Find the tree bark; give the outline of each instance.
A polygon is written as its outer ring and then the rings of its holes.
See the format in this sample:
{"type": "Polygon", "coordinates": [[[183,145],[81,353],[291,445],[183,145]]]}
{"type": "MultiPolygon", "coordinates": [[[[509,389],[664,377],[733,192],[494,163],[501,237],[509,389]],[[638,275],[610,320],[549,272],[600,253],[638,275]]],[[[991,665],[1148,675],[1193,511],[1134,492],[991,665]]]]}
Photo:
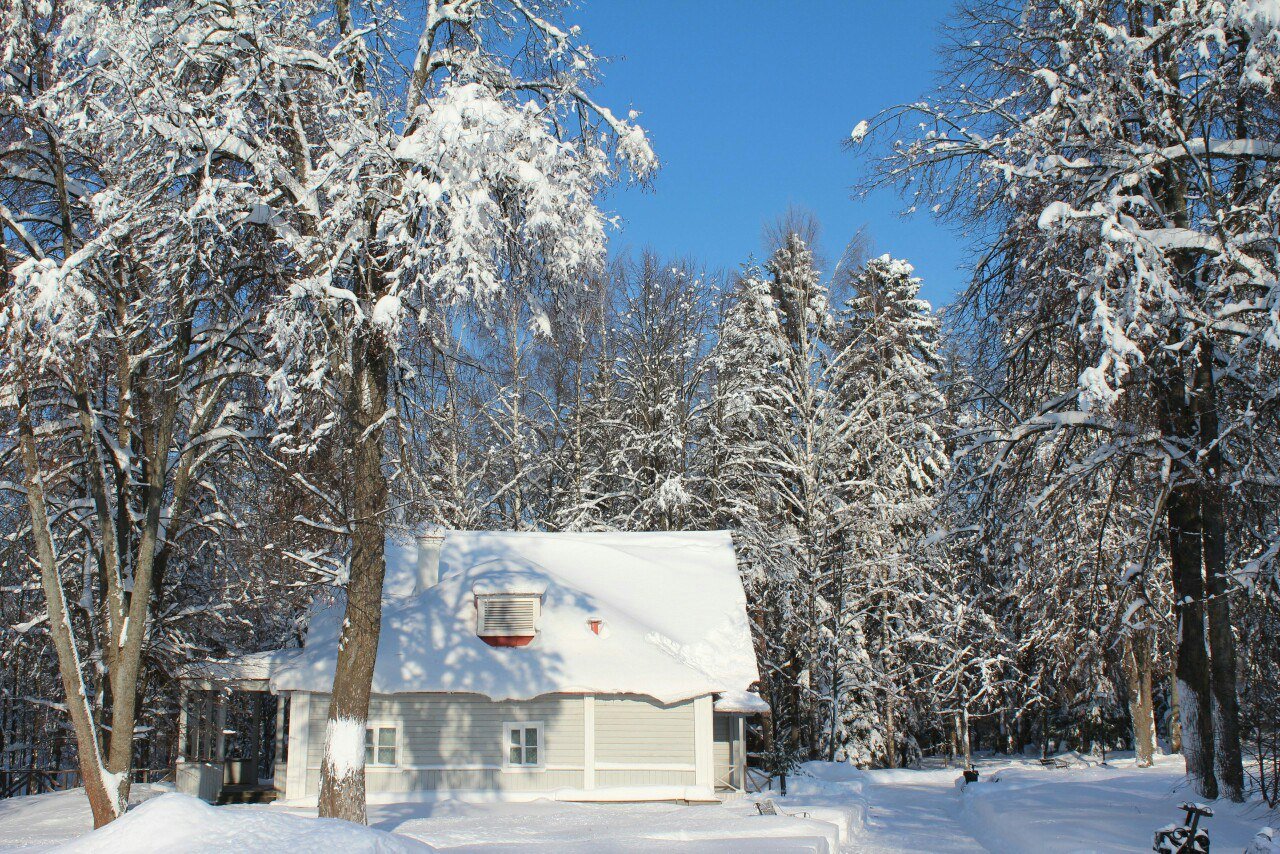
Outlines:
{"type": "Polygon", "coordinates": [[[891,690],[886,696],[885,715],[886,749],[886,768],[898,768],[898,761],[896,745],[896,737],[894,713],[894,697],[891,690]]]}
{"type": "Polygon", "coordinates": [[[1170,689],[1169,736],[1171,753],[1182,753],[1182,742],[1180,704],[1176,674],[1170,674],[1170,689]]]}
{"type": "Polygon", "coordinates": [[[54,551],[34,430],[29,414],[29,397],[24,391],[18,405],[19,441],[25,477],[25,484],[42,584],[47,606],[49,632],[55,648],[68,711],[76,738],[78,762],[83,786],[90,805],[95,828],[103,826],[123,813],[120,779],[109,774],[103,764],[101,750],[84,680],[81,663],[70,623],[70,617],[54,551]]]}
{"type": "MultiPolygon", "coordinates": [[[[1161,432],[1171,451],[1168,458],[1170,489],[1165,511],[1168,534],[1174,603],[1178,629],[1175,668],[1179,694],[1184,760],[1193,787],[1201,798],[1217,798],[1211,706],[1211,668],[1205,634],[1204,537],[1202,493],[1197,456],[1200,449],[1195,390],[1197,366],[1184,363],[1176,331],[1169,332],[1170,350],[1159,357],[1153,375],[1161,432]]],[[[1192,226],[1184,174],[1173,168],[1156,180],[1154,196],[1163,215],[1177,228],[1192,226]]],[[[1168,83],[1168,93],[1182,92],[1178,57],[1157,39],[1151,46],[1153,63],[1168,83]]],[[[1197,292],[1195,253],[1179,249],[1169,255],[1179,292],[1187,294],[1197,292]]],[[[1178,97],[1161,96],[1164,109],[1181,125],[1183,102],[1178,97]]],[[[1155,5],[1150,11],[1153,32],[1163,25],[1166,11],[1155,5]]],[[[1170,135],[1143,122],[1142,130],[1156,138],[1176,142],[1170,135]]]]}
{"type": "Polygon", "coordinates": [[[1208,640],[1211,659],[1212,718],[1215,749],[1215,764],[1222,796],[1237,802],[1244,801],[1244,781],[1237,693],[1237,667],[1226,563],[1226,531],[1216,388],[1213,375],[1213,342],[1201,341],[1195,377],[1195,395],[1204,483],[1201,493],[1203,525],[1203,558],[1207,589],[1208,640]]]}
{"type": "Polygon", "coordinates": [[[1123,658],[1124,668],[1129,694],[1129,707],[1132,724],[1137,767],[1151,767],[1154,761],[1155,745],[1155,728],[1151,673],[1151,640],[1149,630],[1144,629],[1133,632],[1127,639],[1123,658]]]}
{"type": "Polygon", "coordinates": [[[1212,726],[1210,665],[1205,633],[1205,593],[1203,577],[1203,536],[1201,488],[1193,470],[1189,472],[1183,460],[1196,454],[1194,401],[1181,364],[1174,355],[1163,356],[1158,377],[1161,431],[1170,444],[1181,451],[1181,457],[1169,459],[1170,492],[1165,508],[1177,629],[1177,644],[1175,665],[1186,771],[1198,796],[1209,800],[1217,797],[1218,789],[1214,766],[1214,743],[1212,726]]]}
{"type": "Polygon", "coordinates": [[[390,349],[382,331],[366,326],[353,344],[352,374],[346,403],[353,444],[352,496],[353,524],[349,580],[346,589],[346,616],[340,638],[321,771],[319,815],[366,824],[364,756],[363,742],[380,634],[381,602],[385,570],[385,547],[384,514],[389,485],[383,466],[383,420],[388,404],[390,349]]]}

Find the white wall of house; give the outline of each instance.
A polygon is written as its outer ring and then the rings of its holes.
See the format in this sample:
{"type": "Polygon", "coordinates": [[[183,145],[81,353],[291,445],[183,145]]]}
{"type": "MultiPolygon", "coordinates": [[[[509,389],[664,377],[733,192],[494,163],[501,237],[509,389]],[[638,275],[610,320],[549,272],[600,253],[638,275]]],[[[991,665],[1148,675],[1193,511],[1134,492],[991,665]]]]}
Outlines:
{"type": "MultiPolygon", "coordinates": [[[[428,791],[526,793],[563,789],[586,790],[644,786],[712,788],[716,779],[713,713],[711,696],[665,705],[643,696],[552,694],[529,701],[496,702],[475,694],[399,694],[372,697],[369,724],[396,727],[398,751],[394,766],[367,766],[366,777],[369,794],[428,791]],[[541,724],[540,768],[515,768],[505,761],[505,725],[510,723],[541,724]]],[[[286,798],[317,795],[329,699],[327,695],[294,693],[291,713],[286,798]]]]}

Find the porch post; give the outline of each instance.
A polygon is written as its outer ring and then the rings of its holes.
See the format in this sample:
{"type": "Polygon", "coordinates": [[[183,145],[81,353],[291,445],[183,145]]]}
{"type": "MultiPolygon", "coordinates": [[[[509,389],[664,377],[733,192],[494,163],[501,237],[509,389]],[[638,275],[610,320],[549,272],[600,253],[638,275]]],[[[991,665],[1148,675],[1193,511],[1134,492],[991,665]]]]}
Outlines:
{"type": "Polygon", "coordinates": [[[735,759],[736,786],[741,792],[746,790],[746,773],[747,759],[745,715],[738,715],[737,720],[737,749],[735,759]]]}
{"type": "Polygon", "coordinates": [[[216,694],[216,738],[215,742],[216,750],[214,761],[221,762],[225,761],[226,747],[226,740],[225,736],[227,713],[226,698],[220,689],[216,694]]]}
{"type": "Polygon", "coordinates": [[[584,762],[583,785],[584,789],[594,789],[596,785],[595,775],[596,769],[595,716],[595,695],[586,694],[584,698],[584,762]]]}
{"type": "Polygon", "coordinates": [[[290,714],[288,752],[285,796],[290,799],[297,799],[306,796],[310,705],[310,693],[301,691],[289,692],[290,714]]]}
{"type": "Polygon", "coordinates": [[[175,765],[183,763],[187,756],[187,739],[189,724],[189,689],[182,683],[179,694],[179,712],[176,738],[175,765]]]}
{"type": "Polygon", "coordinates": [[[694,785],[701,788],[714,789],[713,698],[710,694],[694,699],[694,732],[695,774],[694,785]]]}

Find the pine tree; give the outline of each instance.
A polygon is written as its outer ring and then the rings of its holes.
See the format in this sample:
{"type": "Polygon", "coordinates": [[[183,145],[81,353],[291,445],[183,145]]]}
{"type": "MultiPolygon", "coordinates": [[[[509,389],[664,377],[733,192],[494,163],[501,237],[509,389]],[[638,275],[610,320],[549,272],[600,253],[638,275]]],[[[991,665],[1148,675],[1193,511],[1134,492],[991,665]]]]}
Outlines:
{"type": "Polygon", "coordinates": [[[852,296],[835,321],[834,345],[827,376],[830,402],[824,424],[839,502],[835,523],[843,533],[842,551],[827,598],[833,601],[831,633],[837,641],[832,651],[830,689],[838,716],[833,716],[826,753],[833,757],[855,757],[858,764],[886,763],[892,766],[916,749],[902,720],[910,713],[912,693],[920,677],[904,644],[929,630],[933,615],[927,586],[919,581],[929,571],[917,549],[928,528],[947,463],[942,439],[935,426],[946,404],[937,385],[939,328],[930,306],[918,297],[921,283],[908,263],[885,256],[869,260],[850,282],[852,296]]]}

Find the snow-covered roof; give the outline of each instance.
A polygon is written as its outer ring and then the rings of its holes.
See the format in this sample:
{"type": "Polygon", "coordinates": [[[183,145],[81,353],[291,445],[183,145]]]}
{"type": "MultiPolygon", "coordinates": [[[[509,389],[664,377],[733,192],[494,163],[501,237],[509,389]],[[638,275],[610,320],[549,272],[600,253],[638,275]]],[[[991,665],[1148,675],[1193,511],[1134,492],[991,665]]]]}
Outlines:
{"type": "Polygon", "coordinates": [[[714,706],[715,711],[750,714],[768,714],[770,709],[767,703],[756,692],[740,690],[723,692],[715,701],[714,706]]]}
{"type": "MultiPolygon", "coordinates": [[[[477,693],[496,700],[527,699],[550,693],[632,693],[669,703],[712,693],[740,696],[759,679],[742,586],[729,532],[597,533],[447,532],[440,547],[439,582],[427,587],[421,579],[427,557],[418,539],[401,537],[388,544],[382,631],[373,685],[374,693],[427,692],[477,693]],[[476,636],[476,595],[504,592],[541,595],[537,637],[526,647],[491,647],[476,636]],[[589,621],[602,620],[596,633],[589,621]]],[[[271,675],[272,689],[327,692],[331,687],[343,606],[339,604],[314,616],[302,652],[275,661],[271,675]]]]}
{"type": "Polygon", "coordinates": [[[213,682],[261,682],[269,679],[275,667],[282,661],[295,654],[298,650],[274,650],[247,654],[231,659],[214,659],[189,663],[181,668],[178,673],[180,680],[191,681],[207,680],[213,682]]]}

